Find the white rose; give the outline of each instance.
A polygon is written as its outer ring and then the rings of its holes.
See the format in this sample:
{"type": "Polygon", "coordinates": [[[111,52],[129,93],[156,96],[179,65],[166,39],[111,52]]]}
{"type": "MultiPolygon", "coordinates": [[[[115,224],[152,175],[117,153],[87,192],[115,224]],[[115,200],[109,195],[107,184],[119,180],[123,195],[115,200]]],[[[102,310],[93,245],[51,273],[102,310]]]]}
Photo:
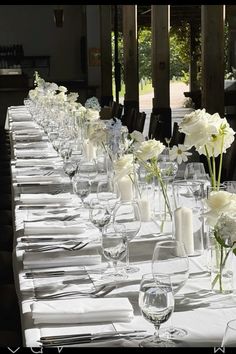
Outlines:
{"type": "Polygon", "coordinates": [[[59,86],[58,89],[58,91],[65,93],[69,90],[67,88],[63,86],[59,86]]]}
{"type": "Polygon", "coordinates": [[[86,119],[91,120],[89,121],[93,120],[96,120],[100,118],[99,111],[89,108],[86,111],[85,115],[86,119]]]}
{"type": "Polygon", "coordinates": [[[215,228],[218,232],[218,236],[220,236],[220,238],[226,242],[231,246],[232,246],[233,242],[236,242],[236,215],[222,214],[219,218],[215,226],[215,228]]]}
{"type": "Polygon", "coordinates": [[[207,223],[212,226],[215,226],[217,220],[222,213],[227,213],[231,212],[232,213],[236,212],[236,196],[234,193],[230,193],[226,191],[212,191],[209,196],[205,201],[208,208],[208,211],[204,214],[206,215],[207,223]]]}
{"type": "Polygon", "coordinates": [[[125,176],[127,176],[134,173],[133,156],[132,154],[127,154],[118,159],[119,160],[114,161],[114,165],[113,165],[115,173],[115,180],[118,180],[125,176]]]}
{"type": "Polygon", "coordinates": [[[136,151],[135,155],[136,155],[138,159],[145,161],[146,161],[155,157],[157,158],[165,148],[165,145],[159,141],[158,141],[154,139],[150,139],[141,143],[138,150],[136,151]]]}

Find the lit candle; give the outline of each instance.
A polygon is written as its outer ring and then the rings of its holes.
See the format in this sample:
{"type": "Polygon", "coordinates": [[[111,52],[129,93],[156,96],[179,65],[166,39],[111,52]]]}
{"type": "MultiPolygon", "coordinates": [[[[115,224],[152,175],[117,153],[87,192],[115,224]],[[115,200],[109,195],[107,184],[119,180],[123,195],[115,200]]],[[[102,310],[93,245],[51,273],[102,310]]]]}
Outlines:
{"type": "Polygon", "coordinates": [[[120,179],[119,179],[117,183],[119,188],[120,193],[120,197],[122,201],[129,201],[133,199],[133,184],[131,180],[128,176],[125,176],[120,179]]]}

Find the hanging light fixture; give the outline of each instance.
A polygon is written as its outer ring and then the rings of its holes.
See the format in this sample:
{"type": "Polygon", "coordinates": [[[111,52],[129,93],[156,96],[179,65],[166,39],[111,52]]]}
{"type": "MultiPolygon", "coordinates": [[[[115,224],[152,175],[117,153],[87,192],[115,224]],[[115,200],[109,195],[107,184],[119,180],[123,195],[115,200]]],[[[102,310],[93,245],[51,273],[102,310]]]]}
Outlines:
{"type": "Polygon", "coordinates": [[[54,9],[54,22],[55,20],[56,27],[63,27],[64,19],[64,12],[63,8],[56,8],[58,9],[54,9]]]}

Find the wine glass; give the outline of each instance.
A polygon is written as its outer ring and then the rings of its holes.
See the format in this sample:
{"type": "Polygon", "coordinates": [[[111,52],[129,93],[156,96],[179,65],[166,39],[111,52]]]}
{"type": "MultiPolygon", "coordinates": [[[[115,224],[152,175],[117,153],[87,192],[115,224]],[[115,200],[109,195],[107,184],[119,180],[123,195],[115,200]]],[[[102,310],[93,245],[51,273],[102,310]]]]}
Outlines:
{"type": "Polygon", "coordinates": [[[127,279],[127,274],[121,269],[123,268],[118,269],[117,265],[118,261],[122,260],[126,256],[127,250],[127,240],[125,236],[125,228],[122,224],[115,228],[113,223],[109,223],[102,228],[102,240],[101,244],[104,257],[112,262],[112,267],[108,268],[108,272],[107,270],[101,278],[107,278],[113,280],[118,280],[127,279]]]}
{"type": "Polygon", "coordinates": [[[110,214],[106,204],[101,202],[99,199],[95,198],[92,198],[89,205],[89,215],[90,221],[100,230],[101,234],[102,232],[103,227],[109,223],[111,218],[111,214],[110,214]]]}
{"type": "Polygon", "coordinates": [[[72,160],[65,160],[63,163],[63,169],[66,175],[70,178],[70,182],[72,182],[72,178],[73,178],[77,170],[77,162],[72,160]]]}
{"type": "Polygon", "coordinates": [[[113,180],[109,178],[106,180],[100,181],[98,182],[97,191],[97,198],[103,202],[107,203],[108,210],[112,213],[114,209],[116,204],[120,199],[120,193],[117,185],[113,181],[113,180]]]}
{"type": "Polygon", "coordinates": [[[169,276],[165,274],[153,273],[148,273],[143,275],[141,280],[139,294],[139,306],[141,310],[142,316],[148,321],[154,324],[156,332],[151,336],[146,337],[140,344],[141,347],[171,347],[175,346],[174,342],[166,338],[160,338],[159,334],[159,330],[162,323],[166,322],[170,317],[174,309],[174,296],[172,290],[171,281],[169,276]]]}
{"type": "Polygon", "coordinates": [[[114,226],[122,224],[126,227],[127,249],[126,266],[125,268],[127,273],[133,273],[139,271],[139,268],[137,267],[130,266],[129,257],[129,249],[130,241],[135,238],[135,237],[138,233],[141,227],[141,219],[139,207],[137,202],[133,201],[119,201],[118,203],[117,201],[115,208],[113,212],[113,218],[114,226]]]}
{"type": "Polygon", "coordinates": [[[72,151],[72,142],[68,140],[62,140],[59,147],[59,151],[61,158],[62,156],[63,161],[65,161],[69,158],[71,157],[72,151]]]}
{"type": "Polygon", "coordinates": [[[82,207],[85,207],[85,203],[84,202],[85,198],[87,198],[91,191],[91,185],[90,180],[85,178],[81,178],[79,175],[75,175],[73,181],[73,189],[74,193],[78,195],[80,198],[82,203],[82,207]]]}
{"type": "Polygon", "coordinates": [[[230,320],[227,324],[224,335],[223,340],[221,346],[222,347],[235,347],[236,345],[236,319],[230,320]]]}
{"type": "MultiPolygon", "coordinates": [[[[161,273],[169,275],[172,285],[173,293],[175,294],[183,287],[187,280],[189,275],[189,262],[184,245],[181,241],[173,240],[167,240],[156,243],[153,254],[152,261],[152,270],[153,274],[157,273],[161,273]]],[[[171,338],[182,337],[186,335],[187,331],[181,328],[176,328],[171,325],[169,329],[167,329],[165,334],[171,338]]]]}

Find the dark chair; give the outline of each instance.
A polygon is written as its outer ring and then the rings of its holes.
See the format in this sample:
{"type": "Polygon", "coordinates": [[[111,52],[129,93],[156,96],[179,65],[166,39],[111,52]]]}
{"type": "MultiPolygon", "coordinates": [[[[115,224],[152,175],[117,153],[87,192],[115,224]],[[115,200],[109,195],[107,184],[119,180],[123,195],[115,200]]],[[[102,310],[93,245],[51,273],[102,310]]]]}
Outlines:
{"type": "Polygon", "coordinates": [[[135,118],[134,123],[133,130],[136,130],[142,133],[144,128],[146,117],[146,113],[144,112],[140,112],[136,111],[135,114],[135,118]]]}
{"type": "Polygon", "coordinates": [[[164,122],[159,120],[157,115],[156,115],[152,113],[150,119],[149,131],[148,135],[149,139],[154,139],[159,140],[164,143],[166,143],[165,140],[165,127],[164,122]]]}
{"type": "Polygon", "coordinates": [[[185,134],[179,131],[178,123],[176,122],[174,122],[172,135],[170,143],[171,148],[173,145],[184,144],[185,136],[185,134]]]}
{"type": "Polygon", "coordinates": [[[130,134],[133,130],[133,126],[135,118],[135,110],[136,112],[135,108],[132,108],[128,109],[127,113],[123,115],[122,119],[121,120],[123,125],[127,126],[129,132],[130,134]]]}

